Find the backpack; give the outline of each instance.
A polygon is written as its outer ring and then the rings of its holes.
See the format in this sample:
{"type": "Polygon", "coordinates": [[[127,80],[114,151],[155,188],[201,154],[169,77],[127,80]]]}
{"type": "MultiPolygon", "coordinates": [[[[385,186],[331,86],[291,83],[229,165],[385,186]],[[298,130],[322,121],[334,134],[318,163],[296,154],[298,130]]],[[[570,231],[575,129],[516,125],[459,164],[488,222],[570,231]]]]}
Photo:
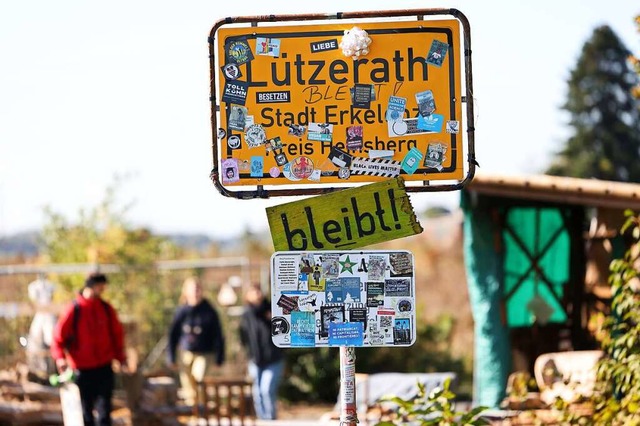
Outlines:
{"type": "MultiPolygon", "coordinates": [[[[77,332],[78,328],[79,315],[81,310],[78,301],[74,299],[73,302],[74,306],[73,313],[73,322],[72,326],[73,332],[71,336],[69,336],[65,342],[65,347],[67,350],[71,349],[72,345],[78,346],[77,332]]],[[[104,300],[100,299],[108,319],[109,335],[112,342],[114,341],[111,322],[111,312],[108,304],[104,300]]]]}

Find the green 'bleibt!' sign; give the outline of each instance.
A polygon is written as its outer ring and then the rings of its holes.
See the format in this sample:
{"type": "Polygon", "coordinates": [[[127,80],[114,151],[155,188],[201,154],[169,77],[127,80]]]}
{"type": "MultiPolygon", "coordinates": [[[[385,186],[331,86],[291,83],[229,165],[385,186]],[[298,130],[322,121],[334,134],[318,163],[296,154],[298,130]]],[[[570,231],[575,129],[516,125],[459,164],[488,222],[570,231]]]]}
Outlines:
{"type": "Polygon", "coordinates": [[[303,251],[345,249],[352,249],[421,233],[423,229],[417,220],[401,177],[384,181],[267,208],[266,210],[275,251],[303,251]]]}

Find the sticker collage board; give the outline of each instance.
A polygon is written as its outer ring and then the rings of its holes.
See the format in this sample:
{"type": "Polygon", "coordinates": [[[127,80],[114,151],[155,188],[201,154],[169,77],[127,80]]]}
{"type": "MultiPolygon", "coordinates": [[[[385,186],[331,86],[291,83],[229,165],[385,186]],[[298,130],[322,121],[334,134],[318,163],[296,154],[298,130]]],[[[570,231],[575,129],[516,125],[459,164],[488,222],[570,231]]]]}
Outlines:
{"type": "Polygon", "coordinates": [[[277,347],[294,347],[352,346],[356,347],[411,346],[416,340],[415,273],[413,254],[407,251],[384,251],[380,250],[354,251],[276,252],[271,259],[272,340],[277,347]]]}

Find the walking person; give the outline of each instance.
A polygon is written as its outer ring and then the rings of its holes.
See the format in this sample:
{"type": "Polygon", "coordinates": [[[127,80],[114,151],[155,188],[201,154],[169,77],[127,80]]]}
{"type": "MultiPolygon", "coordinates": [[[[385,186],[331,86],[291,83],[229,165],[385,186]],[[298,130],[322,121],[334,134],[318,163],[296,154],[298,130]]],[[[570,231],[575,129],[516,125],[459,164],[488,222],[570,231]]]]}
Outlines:
{"type": "Polygon", "coordinates": [[[114,308],[102,298],[108,283],[107,277],[100,273],[93,273],[86,278],[84,286],[72,303],[65,307],[55,326],[51,348],[51,354],[55,361],[58,372],[62,373],[70,367],[76,374],[76,383],[79,388],[85,426],[99,425],[103,426],[112,424],[111,420],[112,400],[114,385],[114,374],[111,363],[115,360],[120,362],[122,369],[126,370],[124,347],[124,331],[114,308]],[[97,411],[97,421],[94,417],[93,410],[97,411]]]}
{"type": "Polygon", "coordinates": [[[271,336],[271,306],[264,296],[259,284],[252,284],[245,294],[245,306],[240,325],[240,339],[247,352],[249,358],[248,369],[249,375],[253,381],[253,395],[256,414],[259,419],[273,420],[277,418],[276,413],[277,392],[284,366],[284,355],[282,350],[273,344],[271,336]]]}
{"type": "Polygon", "coordinates": [[[218,313],[207,299],[203,297],[203,291],[200,281],[192,276],[184,281],[182,290],[181,303],[176,310],[169,332],[168,355],[168,362],[171,367],[176,367],[177,359],[183,397],[187,405],[204,404],[204,395],[200,395],[197,402],[198,391],[197,384],[203,380],[206,374],[214,364],[220,366],[224,363],[225,348],[223,335],[218,313]]]}

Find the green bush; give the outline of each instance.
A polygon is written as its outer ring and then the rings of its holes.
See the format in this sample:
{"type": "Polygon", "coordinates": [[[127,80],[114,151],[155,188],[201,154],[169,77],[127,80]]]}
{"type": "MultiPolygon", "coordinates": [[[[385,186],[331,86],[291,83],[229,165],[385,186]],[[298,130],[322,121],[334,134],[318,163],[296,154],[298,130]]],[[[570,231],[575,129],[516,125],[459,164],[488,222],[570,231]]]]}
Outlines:
{"type": "Polygon", "coordinates": [[[454,402],[456,395],[450,389],[450,379],[446,379],[442,388],[437,388],[427,395],[425,386],[418,382],[418,395],[414,398],[406,400],[395,396],[381,399],[381,401],[395,403],[398,407],[395,419],[380,422],[375,426],[393,426],[403,424],[408,424],[417,426],[438,425],[489,425],[488,421],[482,418],[482,413],[488,407],[479,406],[467,411],[456,411],[454,402]]]}
{"type": "Polygon", "coordinates": [[[626,211],[627,219],[620,232],[630,239],[629,248],[622,259],[613,260],[610,265],[611,273],[609,279],[613,295],[610,314],[605,320],[601,331],[602,345],[605,356],[597,365],[597,392],[594,399],[595,411],[593,418],[596,424],[604,424],[623,425],[640,424],[640,254],[640,216],[635,216],[632,212],[626,211]]]}
{"type": "Polygon", "coordinates": [[[640,217],[627,210],[627,219],[620,232],[628,241],[628,249],[622,258],[613,260],[610,265],[609,281],[613,294],[610,313],[603,318],[597,336],[605,355],[597,364],[597,371],[595,391],[592,397],[585,399],[594,412],[587,415],[576,414],[570,405],[560,399],[556,403],[556,408],[560,409],[561,416],[560,423],[574,425],[608,425],[617,426],[640,425],[640,217]]]}

